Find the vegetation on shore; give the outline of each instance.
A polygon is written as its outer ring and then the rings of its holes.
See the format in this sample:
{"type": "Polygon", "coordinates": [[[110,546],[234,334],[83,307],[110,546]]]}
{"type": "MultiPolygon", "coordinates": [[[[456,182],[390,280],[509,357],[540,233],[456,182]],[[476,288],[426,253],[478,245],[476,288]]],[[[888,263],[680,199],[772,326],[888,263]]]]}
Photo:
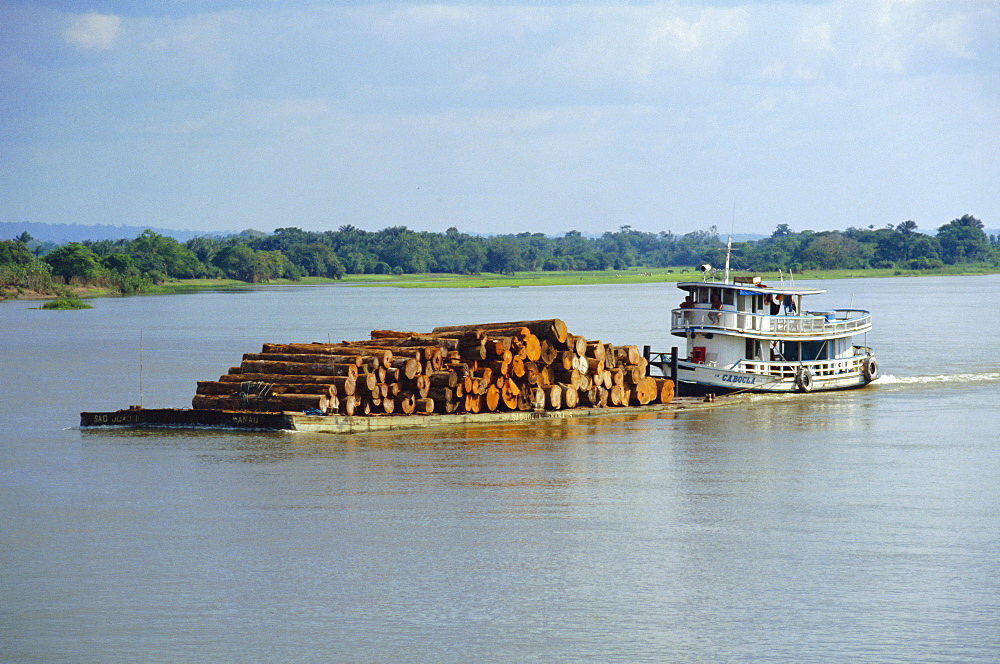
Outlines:
{"type": "MultiPolygon", "coordinates": [[[[183,243],[148,230],[133,239],[72,242],[54,248],[35,242],[28,233],[0,242],[0,299],[8,298],[179,292],[260,284],[309,284],[331,282],[418,287],[500,287],[608,283],[633,283],[700,278],[697,265],[722,265],[727,249],[715,228],[681,235],[640,232],[627,226],[591,239],[574,230],[555,238],[529,233],[485,237],[461,233],[453,227],[444,233],[416,232],[401,226],[370,232],[344,225],[337,231],[312,232],[282,227],[271,234],[249,231],[227,237],[197,237],[183,243]]],[[[912,220],[881,228],[794,232],[782,223],[769,238],[732,244],[732,269],[756,274],[774,282],[779,270],[804,278],[831,278],[941,274],[976,274],[1000,271],[1000,237],[987,235],[980,220],[967,214],[939,227],[933,236],[920,233],[912,220]]]]}

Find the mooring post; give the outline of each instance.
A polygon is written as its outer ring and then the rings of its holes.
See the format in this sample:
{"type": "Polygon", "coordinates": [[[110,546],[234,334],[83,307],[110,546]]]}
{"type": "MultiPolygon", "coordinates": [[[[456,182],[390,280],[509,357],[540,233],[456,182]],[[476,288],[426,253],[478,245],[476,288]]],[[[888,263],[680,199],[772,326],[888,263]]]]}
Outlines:
{"type": "Polygon", "coordinates": [[[643,345],[643,356],[646,361],[646,377],[651,375],[650,361],[651,355],[651,345],[643,345]]]}
{"type": "Polygon", "coordinates": [[[678,367],[678,347],[672,347],[670,354],[670,378],[674,384],[675,395],[680,397],[680,385],[677,379],[678,367]]]}

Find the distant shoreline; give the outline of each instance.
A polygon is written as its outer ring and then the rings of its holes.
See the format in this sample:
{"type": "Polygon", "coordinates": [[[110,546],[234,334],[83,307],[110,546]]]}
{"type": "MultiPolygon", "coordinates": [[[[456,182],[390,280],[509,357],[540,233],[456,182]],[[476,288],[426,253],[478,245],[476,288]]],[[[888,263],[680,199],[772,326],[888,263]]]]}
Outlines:
{"type": "MultiPolygon", "coordinates": [[[[297,281],[282,279],[258,284],[225,279],[186,279],[169,281],[142,292],[138,295],[166,295],[212,290],[253,288],[257,287],[334,285],[360,287],[433,288],[509,288],[545,286],[673,283],[684,281],[697,281],[702,279],[702,273],[695,268],[651,269],[638,268],[629,270],[538,272],[522,272],[511,275],[485,273],[478,275],[432,274],[382,275],[348,275],[339,280],[316,277],[306,277],[297,281]]],[[[976,269],[965,266],[955,266],[951,268],[928,270],[881,269],[810,271],[790,276],[796,281],[842,279],[940,276],[974,276],[1000,273],[998,270],[976,269]]],[[[67,289],[79,298],[123,297],[117,293],[101,288],[72,286],[67,289]]],[[[61,295],[24,290],[11,300],[53,300],[61,295]]],[[[771,285],[782,283],[778,273],[759,274],[762,283],[771,285]]],[[[789,283],[789,275],[783,272],[784,283],[789,283]]],[[[742,272],[733,272],[738,277],[742,272]]]]}

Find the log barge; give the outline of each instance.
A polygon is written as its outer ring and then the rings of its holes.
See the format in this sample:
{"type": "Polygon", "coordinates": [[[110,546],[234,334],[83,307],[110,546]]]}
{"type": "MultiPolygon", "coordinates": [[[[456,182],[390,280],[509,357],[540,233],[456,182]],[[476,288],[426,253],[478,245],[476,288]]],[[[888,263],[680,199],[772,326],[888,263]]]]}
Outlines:
{"type": "Polygon", "coordinates": [[[420,428],[428,426],[595,416],[610,413],[669,411],[693,407],[703,402],[691,399],[675,400],[673,380],[649,376],[649,361],[635,346],[617,346],[571,334],[559,319],[439,327],[427,333],[373,330],[368,340],[333,343],[264,343],[260,353],[245,353],[241,364],[213,381],[199,381],[190,409],[147,409],[136,406],[116,412],[81,412],[81,427],[175,427],[286,430],[334,433],[420,428]]]}

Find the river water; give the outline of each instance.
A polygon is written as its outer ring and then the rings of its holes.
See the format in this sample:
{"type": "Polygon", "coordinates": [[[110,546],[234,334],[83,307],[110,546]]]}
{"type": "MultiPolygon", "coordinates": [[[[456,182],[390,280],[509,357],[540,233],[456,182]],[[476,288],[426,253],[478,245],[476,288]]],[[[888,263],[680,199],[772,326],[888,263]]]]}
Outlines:
{"type": "Polygon", "coordinates": [[[875,328],[866,341],[877,350],[884,377],[871,388],[843,393],[756,397],[749,405],[660,416],[477,426],[406,433],[329,436],[287,433],[79,430],[77,413],[143,404],[148,407],[188,407],[197,380],[214,379],[263,343],[360,339],[376,328],[425,331],[437,325],[556,317],[587,338],[665,349],[677,344],[664,330],[680,292],[670,284],[470,290],[330,287],[275,288],[100,300],[88,311],[48,312],[19,301],[0,304],[0,662],[830,662],[983,662],[1000,660],[1000,276],[833,281],[810,308],[861,307],[874,311],[875,328]]]}

